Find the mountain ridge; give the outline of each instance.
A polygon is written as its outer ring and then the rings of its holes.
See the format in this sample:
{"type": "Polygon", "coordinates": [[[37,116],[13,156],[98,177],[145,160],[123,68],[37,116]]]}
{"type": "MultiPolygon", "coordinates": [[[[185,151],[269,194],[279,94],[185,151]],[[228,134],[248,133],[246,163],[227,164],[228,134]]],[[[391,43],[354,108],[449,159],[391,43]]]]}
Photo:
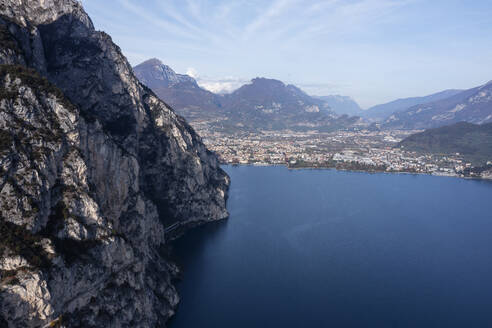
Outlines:
{"type": "Polygon", "coordinates": [[[373,106],[364,111],[361,116],[372,121],[382,121],[384,120],[393,114],[398,112],[403,111],[411,107],[416,105],[423,104],[447,98],[457,94],[464,90],[452,89],[445,90],[425,96],[402,98],[391,101],[390,102],[373,106]]]}
{"type": "Polygon", "coordinates": [[[355,116],[363,116],[363,110],[356,101],[352,98],[348,96],[334,95],[330,95],[328,96],[312,96],[318,99],[325,101],[331,108],[336,113],[341,115],[345,114],[355,116]]]}
{"type": "Polygon", "coordinates": [[[197,87],[199,87],[195,80],[191,77],[187,75],[182,74],[178,74],[167,65],[163,64],[158,58],[152,58],[134,67],[133,69],[136,75],[142,83],[146,84],[148,87],[152,88],[158,84],[163,83],[167,86],[182,83],[189,83],[197,87]],[[150,76],[146,75],[150,73],[150,76]]]}
{"type": "MultiPolygon", "coordinates": [[[[217,95],[200,87],[192,77],[192,86],[185,83],[171,83],[150,77],[154,77],[163,69],[155,66],[157,60],[150,60],[134,67],[137,76],[142,82],[155,91],[157,95],[169,102],[177,112],[193,122],[197,120],[219,120],[213,124],[212,129],[225,129],[229,131],[240,130],[254,130],[265,129],[269,130],[288,129],[336,129],[353,125],[359,120],[345,116],[337,116],[325,101],[310,96],[295,85],[284,83],[278,80],[261,77],[254,78],[248,83],[228,94],[217,95]],[[157,72],[148,72],[153,69],[157,72]]],[[[169,67],[159,61],[160,67],[169,67]]]]}
{"type": "Polygon", "coordinates": [[[140,82],[153,90],[160,98],[165,100],[169,105],[181,115],[187,119],[191,120],[202,117],[213,117],[220,113],[220,96],[213,93],[199,86],[195,79],[187,75],[178,74],[167,65],[163,64],[160,60],[155,58],[146,61],[132,68],[140,82]]]}
{"type": "Polygon", "coordinates": [[[413,106],[403,111],[396,113],[388,118],[384,122],[383,127],[387,128],[410,129],[421,129],[432,128],[457,123],[461,121],[478,124],[487,123],[492,122],[492,84],[487,83],[477,87],[462,91],[450,97],[424,104],[413,106]]]}

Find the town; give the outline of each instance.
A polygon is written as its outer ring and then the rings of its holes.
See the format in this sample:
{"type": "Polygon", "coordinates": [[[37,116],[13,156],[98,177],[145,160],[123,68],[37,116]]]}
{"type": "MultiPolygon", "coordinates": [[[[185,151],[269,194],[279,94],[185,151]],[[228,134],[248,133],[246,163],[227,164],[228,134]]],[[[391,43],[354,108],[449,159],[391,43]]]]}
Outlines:
{"type": "Polygon", "coordinates": [[[315,131],[298,132],[292,131],[273,131],[222,133],[214,129],[209,129],[206,124],[194,124],[207,146],[216,153],[223,164],[276,165],[284,165],[290,168],[335,168],[341,170],[348,170],[378,172],[402,172],[464,177],[474,176],[472,163],[468,162],[458,153],[451,155],[439,155],[423,154],[407,151],[397,146],[402,139],[419,131],[415,130],[376,130],[363,129],[350,131],[344,130],[327,133],[315,131]]]}

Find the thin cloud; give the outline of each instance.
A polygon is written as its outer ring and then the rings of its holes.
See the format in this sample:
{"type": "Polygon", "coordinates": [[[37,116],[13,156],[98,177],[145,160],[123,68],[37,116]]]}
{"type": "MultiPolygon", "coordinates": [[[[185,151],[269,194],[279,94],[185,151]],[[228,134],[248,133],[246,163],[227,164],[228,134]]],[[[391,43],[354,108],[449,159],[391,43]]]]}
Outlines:
{"type": "Polygon", "coordinates": [[[186,72],[186,76],[187,75],[193,78],[197,79],[199,77],[198,75],[198,71],[195,69],[191,67],[189,67],[186,72]]]}
{"type": "Polygon", "coordinates": [[[245,29],[245,37],[248,38],[252,34],[271,22],[274,17],[280,16],[283,12],[297,1],[295,0],[275,0],[271,6],[264,12],[255,18],[245,29]]]}
{"type": "Polygon", "coordinates": [[[192,34],[203,41],[213,42],[216,45],[222,45],[221,38],[217,33],[211,31],[207,26],[203,26],[203,16],[198,12],[194,12],[198,9],[193,9],[193,13],[191,16],[189,11],[185,11],[181,12],[176,7],[176,6],[167,2],[167,3],[158,2],[158,5],[162,11],[162,16],[171,18],[178,25],[188,33],[192,34]],[[192,19],[186,18],[192,16],[196,18],[196,15],[200,15],[199,19],[192,19]]]}
{"type": "Polygon", "coordinates": [[[470,87],[490,77],[492,70],[490,63],[491,46],[488,41],[492,28],[486,19],[492,15],[492,7],[485,2],[453,2],[452,7],[444,0],[431,1],[415,0],[157,0],[144,1],[130,0],[102,1],[98,0],[81,0],[97,26],[110,33],[133,63],[148,58],[157,57],[166,58],[173,67],[184,72],[188,66],[199,67],[215,78],[200,77],[202,85],[214,90],[231,90],[239,84],[221,77],[229,75],[276,77],[287,82],[294,75],[296,84],[307,89],[321,89],[326,94],[331,90],[356,97],[368,105],[402,96],[407,92],[424,94],[439,88],[470,87]],[[301,81],[322,82],[326,79],[342,86],[317,85],[301,81]]]}
{"type": "Polygon", "coordinates": [[[197,83],[202,87],[210,91],[215,93],[222,94],[230,93],[236,90],[242,86],[250,82],[250,80],[242,78],[229,77],[223,78],[213,79],[215,78],[210,78],[204,77],[206,78],[198,78],[197,83]]]}
{"type": "Polygon", "coordinates": [[[199,86],[214,93],[223,94],[230,93],[239,88],[243,85],[251,81],[248,79],[229,76],[229,77],[216,78],[205,76],[201,76],[195,68],[189,67],[186,72],[186,74],[194,78],[197,82],[199,86]]]}
{"type": "Polygon", "coordinates": [[[176,35],[190,39],[196,39],[197,37],[196,35],[187,31],[187,30],[154,15],[148,12],[144,9],[137,5],[133,4],[127,0],[119,0],[120,4],[125,8],[130,11],[137,16],[141,17],[143,19],[147,22],[168,32],[168,33],[172,33],[176,35]]]}

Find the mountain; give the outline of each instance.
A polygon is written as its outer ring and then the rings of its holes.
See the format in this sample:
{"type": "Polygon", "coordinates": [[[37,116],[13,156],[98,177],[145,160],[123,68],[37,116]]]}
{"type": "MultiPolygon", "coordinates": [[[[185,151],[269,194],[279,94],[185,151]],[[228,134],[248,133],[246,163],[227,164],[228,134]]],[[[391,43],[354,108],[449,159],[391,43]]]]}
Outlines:
{"type": "Polygon", "coordinates": [[[135,74],[140,81],[146,85],[151,88],[165,86],[172,86],[180,84],[186,85],[190,87],[197,87],[196,81],[191,77],[187,75],[177,74],[168,66],[163,64],[160,60],[154,58],[146,61],[134,67],[135,74]]]}
{"type": "Polygon", "coordinates": [[[332,130],[347,127],[355,123],[359,119],[336,115],[330,108],[326,101],[312,97],[293,85],[286,85],[282,82],[277,80],[264,78],[256,78],[230,94],[217,95],[198,86],[197,82],[190,76],[177,74],[168,66],[156,59],[151,59],[133,67],[135,74],[143,84],[150,88],[162,99],[193,124],[199,124],[203,121],[209,121],[211,129],[233,132],[241,130],[257,130],[266,129],[270,130],[289,129],[303,130],[314,129],[332,130]]]}
{"type": "Polygon", "coordinates": [[[460,153],[466,160],[479,165],[483,165],[488,161],[492,161],[492,123],[479,125],[465,122],[460,122],[452,125],[429,129],[423,132],[411,135],[400,142],[397,146],[406,150],[435,154],[453,154],[460,153]]]}
{"type": "Polygon", "coordinates": [[[313,97],[322,100],[327,103],[334,112],[341,115],[345,114],[351,116],[360,116],[363,114],[363,110],[360,107],[357,102],[350,97],[346,96],[334,95],[328,96],[315,96],[313,97]]]}
{"type": "Polygon", "coordinates": [[[196,80],[190,76],[175,73],[169,66],[165,65],[158,59],[150,59],[138,65],[133,68],[135,74],[140,81],[155,92],[155,94],[165,101],[181,115],[188,119],[202,118],[209,115],[216,116],[220,109],[220,96],[213,93],[198,86],[196,80]]]}
{"type": "Polygon", "coordinates": [[[437,127],[451,124],[463,121],[478,124],[480,124],[492,122],[492,81],[486,84],[472,89],[466,90],[448,98],[421,105],[411,107],[402,112],[396,113],[385,120],[383,127],[389,128],[410,129],[423,129],[437,127]]]}
{"type": "Polygon", "coordinates": [[[382,121],[390,116],[395,113],[403,111],[415,105],[424,104],[436,101],[450,97],[462,92],[462,90],[455,90],[451,89],[440,92],[426,96],[420,97],[415,97],[400,99],[384,104],[374,106],[364,111],[362,114],[363,117],[371,121],[382,121]]]}
{"type": "Polygon", "coordinates": [[[0,327],[153,327],[165,324],[174,311],[179,299],[172,282],[178,271],[167,255],[168,241],[187,227],[227,217],[226,204],[229,178],[220,168],[217,158],[205,147],[200,138],[187,123],[136,78],[128,62],[107,34],[97,31],[78,0],[19,1],[0,0],[0,327]]]}
{"type": "Polygon", "coordinates": [[[281,130],[281,129],[304,130],[316,129],[321,130],[333,130],[348,126],[357,122],[359,118],[350,118],[346,116],[337,116],[330,108],[326,102],[310,96],[294,85],[286,85],[282,82],[277,80],[264,78],[255,78],[248,84],[244,85],[232,93],[225,95],[221,101],[221,106],[227,118],[221,125],[225,126],[252,129],[281,130]]]}

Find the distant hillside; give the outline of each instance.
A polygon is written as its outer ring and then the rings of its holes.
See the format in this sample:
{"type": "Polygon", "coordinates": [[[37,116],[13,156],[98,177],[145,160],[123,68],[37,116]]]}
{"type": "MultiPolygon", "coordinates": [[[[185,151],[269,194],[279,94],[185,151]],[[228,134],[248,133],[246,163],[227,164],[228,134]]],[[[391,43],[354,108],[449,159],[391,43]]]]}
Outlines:
{"type": "Polygon", "coordinates": [[[462,122],[451,125],[427,130],[423,132],[411,135],[399,143],[398,147],[413,151],[436,154],[452,154],[459,153],[467,159],[475,164],[484,164],[488,161],[492,161],[492,123],[480,125],[462,122]]]}
{"type": "Polygon", "coordinates": [[[215,94],[200,87],[192,77],[185,75],[177,74],[168,66],[156,59],[151,59],[133,68],[134,72],[141,82],[153,90],[158,96],[169,104],[181,115],[192,122],[207,121],[215,128],[232,132],[239,130],[254,130],[263,129],[274,130],[287,129],[302,130],[317,129],[325,131],[349,127],[358,121],[357,117],[340,116],[333,112],[327,102],[310,96],[294,85],[286,85],[281,81],[263,78],[257,78],[230,94],[220,95],[215,94]]]}
{"type": "Polygon", "coordinates": [[[277,80],[264,78],[255,78],[249,83],[230,94],[223,96],[222,107],[225,111],[228,118],[227,124],[253,129],[267,129],[271,130],[286,129],[302,130],[317,129],[326,131],[346,127],[355,123],[359,119],[345,116],[339,116],[334,113],[326,102],[312,97],[293,85],[286,85],[282,82],[277,80]]]}
{"type": "Polygon", "coordinates": [[[146,61],[138,65],[133,68],[138,77],[140,81],[149,87],[154,87],[171,86],[179,84],[187,84],[190,86],[195,86],[196,82],[193,78],[187,75],[178,74],[173,71],[169,66],[163,64],[160,60],[154,58],[146,61]]]}
{"type": "Polygon", "coordinates": [[[334,112],[341,115],[346,114],[352,116],[362,116],[362,110],[356,101],[350,97],[346,96],[334,95],[328,96],[312,96],[315,98],[325,101],[331,108],[334,112]]]}
{"type": "Polygon", "coordinates": [[[293,85],[286,85],[282,82],[278,80],[263,78],[255,78],[232,93],[224,96],[224,108],[232,112],[242,112],[254,114],[290,114],[319,113],[322,111],[330,114],[330,116],[336,115],[331,109],[326,102],[312,97],[293,85]]]}
{"type": "Polygon", "coordinates": [[[188,119],[210,115],[215,116],[219,110],[220,104],[220,96],[213,93],[198,86],[196,80],[189,76],[175,73],[169,66],[165,65],[158,59],[150,59],[138,65],[133,68],[135,74],[140,81],[155,92],[157,96],[166,102],[181,115],[188,119]]]}
{"type": "Polygon", "coordinates": [[[363,117],[371,121],[382,121],[397,112],[403,111],[411,107],[416,105],[423,104],[436,101],[447,98],[462,92],[462,90],[446,90],[441,92],[421,97],[415,97],[400,99],[395,100],[388,103],[383,104],[374,106],[362,112],[362,117],[363,117]]]}
{"type": "Polygon", "coordinates": [[[448,98],[421,105],[411,107],[402,112],[396,113],[385,120],[383,127],[388,128],[411,129],[419,129],[432,128],[451,124],[463,121],[471,123],[479,124],[492,122],[492,81],[486,84],[472,89],[466,90],[448,98]]]}

